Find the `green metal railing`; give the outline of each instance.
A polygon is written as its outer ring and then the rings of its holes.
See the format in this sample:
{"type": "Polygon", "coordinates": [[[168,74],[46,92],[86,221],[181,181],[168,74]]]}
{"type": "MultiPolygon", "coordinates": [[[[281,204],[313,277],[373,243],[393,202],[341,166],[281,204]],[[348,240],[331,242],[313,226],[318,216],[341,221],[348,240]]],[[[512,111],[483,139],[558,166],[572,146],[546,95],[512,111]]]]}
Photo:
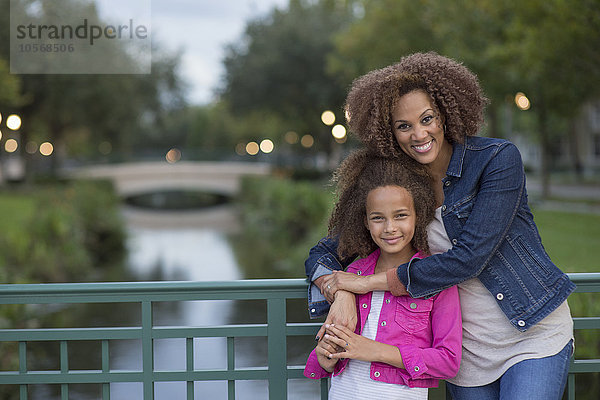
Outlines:
{"type": "MultiPolygon", "coordinates": [[[[306,282],[301,279],[277,279],[222,282],[163,282],[141,283],[109,283],[0,285],[0,304],[79,304],[102,303],[134,303],[140,305],[141,325],[132,327],[14,329],[0,329],[0,342],[18,342],[18,371],[0,371],[0,385],[19,385],[20,400],[29,399],[28,385],[60,385],[61,399],[69,399],[69,384],[99,384],[102,388],[102,400],[110,400],[110,383],[141,383],[143,387],[143,399],[154,399],[154,384],[158,382],[186,382],[187,400],[194,399],[194,381],[227,381],[227,399],[235,399],[236,380],[267,380],[270,400],[287,399],[288,380],[302,378],[303,366],[287,366],[287,338],[293,336],[314,336],[320,323],[287,323],[286,300],[306,298],[306,282]],[[195,300],[265,300],[267,305],[267,324],[252,324],[217,326],[189,327],[156,326],[153,322],[153,305],[159,302],[197,301],[195,300]],[[225,337],[227,345],[227,367],[223,369],[194,369],[194,338],[225,337]],[[156,371],[154,363],[154,339],[185,339],[186,367],[184,371],[156,371]],[[236,368],[234,339],[244,337],[267,337],[267,366],[252,368],[236,368]],[[133,371],[113,370],[110,366],[110,341],[139,339],[142,350],[142,369],[133,371]],[[80,341],[101,341],[101,370],[74,370],[69,368],[69,344],[80,341]],[[32,342],[58,342],[60,350],[60,369],[48,371],[29,370],[27,364],[28,345],[32,342]]],[[[600,360],[574,360],[571,366],[568,384],[569,399],[575,399],[575,373],[600,372],[600,360]]],[[[587,274],[570,274],[579,292],[600,292],[600,273],[587,274]]],[[[575,318],[575,329],[600,329],[600,317],[575,318]]],[[[320,386],[321,398],[327,399],[327,380],[323,379],[320,386]]]]}

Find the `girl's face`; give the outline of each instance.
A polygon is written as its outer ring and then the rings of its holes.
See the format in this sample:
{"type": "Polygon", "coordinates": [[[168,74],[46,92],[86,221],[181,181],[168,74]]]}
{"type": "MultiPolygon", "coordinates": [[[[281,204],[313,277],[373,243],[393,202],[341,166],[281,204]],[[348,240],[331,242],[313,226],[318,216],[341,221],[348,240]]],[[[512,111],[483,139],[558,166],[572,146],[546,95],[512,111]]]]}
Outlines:
{"type": "Polygon", "coordinates": [[[400,98],[392,110],[392,130],[397,142],[405,153],[420,163],[426,165],[434,163],[440,155],[446,156],[452,152],[451,146],[444,137],[443,123],[436,108],[432,103],[430,96],[424,90],[415,90],[404,95],[400,98]]]}
{"type": "Polygon", "coordinates": [[[415,229],[416,218],[412,196],[405,188],[394,185],[375,188],[367,194],[366,209],[366,225],[373,240],[381,250],[381,256],[387,255],[397,257],[413,257],[415,250],[411,243],[415,229]]]}

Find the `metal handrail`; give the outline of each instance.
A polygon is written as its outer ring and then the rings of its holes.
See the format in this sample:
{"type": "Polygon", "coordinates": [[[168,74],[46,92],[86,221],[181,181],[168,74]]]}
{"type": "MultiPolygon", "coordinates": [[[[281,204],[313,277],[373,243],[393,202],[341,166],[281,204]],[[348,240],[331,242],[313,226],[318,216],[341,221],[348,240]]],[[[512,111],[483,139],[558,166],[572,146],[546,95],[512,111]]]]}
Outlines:
{"type": "MultiPolygon", "coordinates": [[[[235,399],[235,380],[268,380],[269,399],[287,399],[288,380],[302,378],[302,366],[287,366],[286,344],[289,336],[313,336],[320,323],[287,323],[286,300],[306,298],[307,285],[304,279],[270,279],[217,282],[159,282],[103,283],[27,284],[0,285],[0,304],[71,304],[94,303],[139,303],[141,310],[141,324],[136,327],[0,329],[0,342],[18,342],[19,370],[0,372],[0,385],[19,385],[21,400],[28,400],[28,384],[60,384],[62,398],[67,399],[70,384],[96,383],[102,385],[102,400],[110,400],[110,384],[118,382],[142,382],[145,400],[154,399],[154,382],[187,381],[187,399],[194,399],[194,381],[221,380],[228,382],[228,399],[235,399]],[[267,304],[267,324],[255,324],[191,327],[154,326],[152,308],[155,302],[193,300],[265,300],[267,304]],[[194,370],[194,339],[199,337],[227,337],[227,369],[194,370]],[[186,371],[155,371],[153,340],[179,337],[186,340],[186,371]],[[115,371],[110,369],[109,354],[110,340],[140,339],[142,349],[142,369],[138,371],[115,371]],[[268,355],[267,366],[241,369],[235,367],[235,337],[267,337],[268,355]],[[86,371],[70,370],[68,364],[70,342],[96,339],[101,342],[102,365],[100,370],[86,371]],[[60,343],[60,369],[55,371],[30,371],[27,367],[28,342],[51,341],[60,343]]],[[[575,399],[575,373],[600,372],[600,360],[572,360],[568,385],[569,400],[575,399]]],[[[568,274],[577,285],[577,292],[600,292],[600,273],[568,274]]],[[[574,318],[576,329],[600,329],[600,317],[574,318]]],[[[321,399],[327,399],[327,379],[321,380],[321,399]]]]}

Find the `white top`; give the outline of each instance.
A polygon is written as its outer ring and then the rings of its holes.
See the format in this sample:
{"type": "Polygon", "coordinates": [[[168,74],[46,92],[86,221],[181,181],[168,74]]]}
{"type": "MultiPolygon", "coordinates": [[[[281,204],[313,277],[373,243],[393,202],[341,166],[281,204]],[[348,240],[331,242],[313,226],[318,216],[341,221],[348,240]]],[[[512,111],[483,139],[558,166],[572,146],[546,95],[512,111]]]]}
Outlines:
{"type": "MultiPolygon", "coordinates": [[[[330,400],[368,399],[405,400],[427,400],[428,388],[413,388],[403,385],[387,383],[370,379],[370,371],[371,363],[363,361],[350,359],[344,370],[338,375],[331,378],[331,384],[329,395],[330,400]]],[[[361,335],[370,339],[374,340],[376,337],[379,319],[384,297],[384,291],[374,291],[372,297],[371,304],[371,308],[361,335]]]]}
{"type": "MultiPolygon", "coordinates": [[[[492,295],[477,277],[458,284],[463,324],[463,351],[460,369],[456,377],[447,381],[456,385],[469,387],[486,385],[495,381],[511,366],[526,359],[540,358],[558,354],[573,338],[573,324],[568,305],[566,301],[544,319],[526,331],[521,332],[512,326],[492,295]]],[[[452,247],[443,224],[440,207],[438,208],[434,219],[428,227],[428,237],[431,254],[443,253],[452,247]]]]}

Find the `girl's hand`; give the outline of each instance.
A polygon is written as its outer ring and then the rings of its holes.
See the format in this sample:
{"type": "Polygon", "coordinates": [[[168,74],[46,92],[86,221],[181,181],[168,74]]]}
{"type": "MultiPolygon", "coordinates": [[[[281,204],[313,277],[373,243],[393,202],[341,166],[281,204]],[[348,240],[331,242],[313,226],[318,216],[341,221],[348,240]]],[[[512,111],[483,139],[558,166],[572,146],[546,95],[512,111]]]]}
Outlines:
{"type": "Polygon", "coordinates": [[[353,331],[355,329],[357,322],[357,316],[355,294],[341,290],[335,294],[335,299],[331,306],[325,322],[317,333],[316,340],[322,339],[325,333],[325,325],[332,324],[340,326],[344,326],[353,331]]]}
{"type": "Polygon", "coordinates": [[[327,325],[324,340],[334,344],[344,349],[343,351],[325,355],[337,360],[344,358],[353,359],[370,362],[383,362],[400,368],[404,368],[403,362],[400,352],[396,346],[389,345],[372,340],[357,334],[343,326],[327,325]]]}
{"type": "Polygon", "coordinates": [[[371,362],[376,361],[376,355],[379,350],[378,347],[379,343],[363,336],[357,334],[343,326],[331,325],[327,325],[324,340],[334,344],[343,350],[339,352],[333,352],[325,355],[337,360],[343,358],[348,358],[371,362]]]}
{"type": "Polygon", "coordinates": [[[336,345],[330,340],[328,339],[324,339],[319,341],[315,349],[315,352],[317,356],[317,359],[321,367],[330,373],[333,372],[335,366],[338,361],[337,359],[334,359],[329,356],[330,354],[335,353],[342,351],[343,350],[336,345]]]}

